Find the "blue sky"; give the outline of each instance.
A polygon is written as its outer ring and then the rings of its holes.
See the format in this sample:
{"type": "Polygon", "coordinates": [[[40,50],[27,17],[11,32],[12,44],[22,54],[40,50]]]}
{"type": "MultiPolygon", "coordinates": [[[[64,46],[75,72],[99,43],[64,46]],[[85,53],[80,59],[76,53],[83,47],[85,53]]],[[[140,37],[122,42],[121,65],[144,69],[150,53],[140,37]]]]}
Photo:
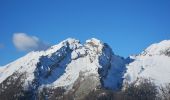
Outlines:
{"type": "MultiPolygon", "coordinates": [[[[14,42],[14,34],[20,33],[24,33],[24,35],[33,38],[33,41],[44,44],[48,44],[53,45],[69,37],[72,37],[80,40],[83,42],[88,39],[94,37],[99,39],[109,44],[112,48],[115,53],[122,56],[126,57],[131,54],[138,54],[145,48],[151,44],[166,39],[170,39],[170,0],[0,0],[0,65],[4,65],[26,54],[29,51],[19,50],[14,42]]],[[[29,41],[29,38],[26,39],[29,41]]]]}

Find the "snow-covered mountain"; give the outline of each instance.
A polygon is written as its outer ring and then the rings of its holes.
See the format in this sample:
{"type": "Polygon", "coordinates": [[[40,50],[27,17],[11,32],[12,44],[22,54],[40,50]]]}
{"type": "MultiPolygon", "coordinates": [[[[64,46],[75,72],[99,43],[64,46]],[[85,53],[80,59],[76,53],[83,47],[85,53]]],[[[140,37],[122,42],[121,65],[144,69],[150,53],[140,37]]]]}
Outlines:
{"type": "Polygon", "coordinates": [[[149,79],[155,83],[158,86],[166,85],[166,84],[170,83],[170,40],[165,40],[161,42],[153,44],[146,49],[140,54],[136,56],[131,56],[131,60],[132,58],[133,60],[134,61],[127,66],[126,65],[127,70],[124,76],[124,82],[130,83],[135,82],[139,82],[141,78],[149,79]]]}
{"type": "Polygon", "coordinates": [[[21,96],[26,94],[33,99],[37,98],[41,93],[45,89],[51,90],[50,94],[46,94],[48,98],[56,95],[56,92],[52,92],[53,91],[57,91],[62,90],[65,92],[73,93],[78,96],[74,98],[81,98],[80,94],[88,94],[92,90],[98,87],[102,87],[114,90],[119,89],[121,86],[123,81],[123,77],[125,69],[126,60],[125,59],[114,54],[111,49],[106,43],[102,43],[101,41],[94,38],[87,40],[85,44],[83,45],[76,39],[69,38],[69,39],[63,41],[57,45],[52,46],[52,47],[45,51],[38,51],[29,53],[25,56],[3,67],[0,71],[0,96],[1,98],[6,95],[11,94],[15,96],[21,96]]]}
{"type": "Polygon", "coordinates": [[[125,59],[122,57],[115,55],[112,50],[107,44],[100,41],[94,38],[86,41],[85,44],[81,44],[79,40],[70,38],[65,40],[58,44],[51,47],[45,51],[34,51],[29,53],[25,56],[7,65],[0,68],[0,99],[6,100],[6,98],[13,100],[14,97],[20,100],[30,99],[33,100],[46,100],[61,99],[63,95],[67,94],[66,99],[69,100],[73,95],[75,100],[80,100],[90,93],[90,92],[99,88],[102,88],[110,90],[117,90],[128,83],[129,84],[136,82],[140,82],[140,79],[149,79],[154,82],[158,87],[165,84],[170,83],[170,40],[167,40],[151,45],[140,54],[135,56],[130,56],[129,58],[125,59]]]}

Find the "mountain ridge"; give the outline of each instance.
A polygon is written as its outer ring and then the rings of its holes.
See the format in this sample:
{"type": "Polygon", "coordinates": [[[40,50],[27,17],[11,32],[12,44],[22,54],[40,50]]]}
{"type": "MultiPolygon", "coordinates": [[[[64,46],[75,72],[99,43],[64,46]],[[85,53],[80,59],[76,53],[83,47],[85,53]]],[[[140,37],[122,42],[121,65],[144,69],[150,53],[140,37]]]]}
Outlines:
{"type": "Polygon", "coordinates": [[[11,63],[7,64],[7,65],[0,69],[0,95],[4,96],[6,93],[10,93],[14,95],[19,95],[15,93],[6,92],[16,88],[13,87],[18,87],[17,91],[21,94],[29,92],[29,96],[33,99],[39,98],[39,93],[45,90],[54,91],[50,94],[46,94],[50,97],[56,95],[56,91],[61,91],[70,93],[76,95],[83,95],[75,97],[77,99],[81,99],[91,91],[97,88],[104,88],[115,91],[120,89],[125,86],[125,82],[129,84],[136,82],[140,82],[139,79],[142,78],[150,79],[159,86],[166,83],[170,83],[169,75],[170,69],[168,66],[170,65],[170,59],[169,55],[170,47],[170,41],[166,40],[159,43],[154,44],[145,49],[142,53],[138,55],[125,58],[114,54],[112,50],[107,43],[104,43],[97,39],[93,38],[88,40],[83,44],[80,43],[80,41],[72,38],[69,38],[55,45],[44,51],[33,51],[11,63]]]}

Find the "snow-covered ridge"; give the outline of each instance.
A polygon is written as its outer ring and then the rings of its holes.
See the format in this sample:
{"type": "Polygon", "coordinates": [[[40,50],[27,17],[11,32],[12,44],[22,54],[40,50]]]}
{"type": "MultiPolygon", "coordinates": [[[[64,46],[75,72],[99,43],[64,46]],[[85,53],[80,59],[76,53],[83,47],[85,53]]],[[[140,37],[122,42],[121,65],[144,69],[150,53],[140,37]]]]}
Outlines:
{"type": "Polygon", "coordinates": [[[45,51],[33,51],[15,61],[0,68],[0,84],[2,84],[8,77],[13,76],[14,73],[25,73],[26,77],[24,80],[24,86],[27,86],[35,80],[37,84],[36,89],[44,86],[46,87],[50,86],[51,87],[67,87],[67,89],[71,89],[74,85],[77,80],[81,77],[85,78],[86,77],[93,77],[94,81],[106,88],[113,89],[113,90],[121,88],[123,82],[131,83],[137,81],[141,78],[148,78],[153,80],[157,85],[161,85],[166,83],[170,83],[170,44],[170,40],[166,40],[159,43],[154,44],[150,46],[144,51],[140,54],[136,56],[130,56],[127,60],[122,57],[115,55],[110,47],[106,44],[97,39],[93,38],[86,41],[85,44],[81,44],[80,41],[72,38],[69,38],[51,47],[45,51]],[[127,62],[129,63],[127,66],[127,62]]]}
{"type": "Polygon", "coordinates": [[[152,81],[158,86],[163,85],[170,83],[170,49],[170,40],[165,40],[161,42],[153,44],[150,46],[140,54],[136,56],[132,57],[134,61],[128,65],[126,66],[127,70],[124,76],[125,79],[124,80],[125,84],[126,82],[128,83],[137,82],[142,78],[150,79],[152,81]]]}
{"type": "Polygon", "coordinates": [[[163,54],[166,55],[166,53],[170,52],[170,40],[165,40],[163,41],[159,42],[161,43],[157,43],[153,44],[147,48],[143,53],[142,51],[142,54],[153,55],[159,55],[163,54]]]}

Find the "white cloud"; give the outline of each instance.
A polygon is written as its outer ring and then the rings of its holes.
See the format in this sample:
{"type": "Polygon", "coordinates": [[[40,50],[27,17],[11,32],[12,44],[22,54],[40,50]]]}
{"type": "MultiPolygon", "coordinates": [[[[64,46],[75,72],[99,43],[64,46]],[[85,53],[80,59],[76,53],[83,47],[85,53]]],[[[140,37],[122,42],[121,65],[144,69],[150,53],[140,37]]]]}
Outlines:
{"type": "Polygon", "coordinates": [[[16,48],[21,51],[26,51],[39,50],[43,50],[48,48],[50,46],[48,45],[42,41],[38,40],[40,39],[35,36],[30,36],[24,33],[15,33],[13,36],[13,42],[16,48]]]}

